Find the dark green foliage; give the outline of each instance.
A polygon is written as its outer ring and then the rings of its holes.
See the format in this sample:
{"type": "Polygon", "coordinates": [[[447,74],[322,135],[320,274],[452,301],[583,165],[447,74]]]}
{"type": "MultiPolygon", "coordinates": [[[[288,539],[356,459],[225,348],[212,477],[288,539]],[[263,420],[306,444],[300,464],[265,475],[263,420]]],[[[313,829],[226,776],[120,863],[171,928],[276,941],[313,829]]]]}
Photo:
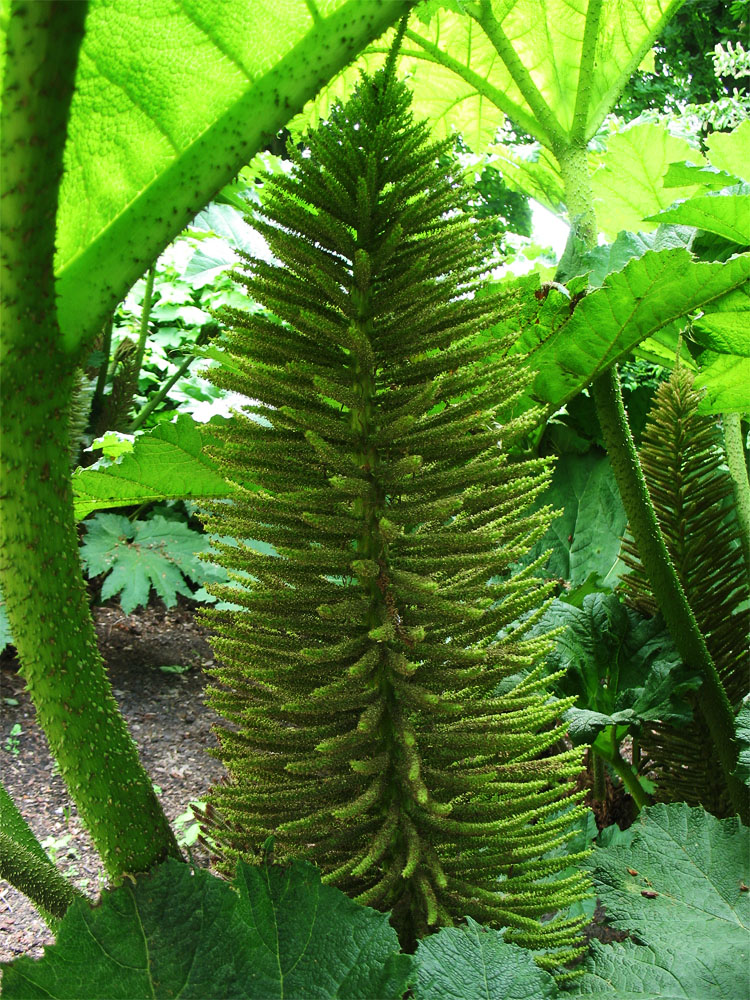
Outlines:
{"type": "Polygon", "coordinates": [[[629,935],[627,939],[607,944],[593,941],[582,979],[575,985],[581,996],[610,996],[615,1000],[664,1000],[668,998],[693,998],[703,1000],[735,1000],[748,994],[748,923],[750,919],[750,895],[745,889],[748,857],[750,853],[750,831],[735,817],[721,820],[683,802],[645,807],[627,831],[612,826],[600,834],[597,847],[587,861],[609,925],[629,935]]]}
{"type": "Polygon", "coordinates": [[[275,998],[322,1000],[334,998],[399,1000],[416,976],[416,959],[399,953],[397,936],[383,915],[356,905],[332,888],[321,885],[318,871],[308,864],[257,867],[239,866],[233,885],[198,868],[170,861],[147,874],[129,878],[121,888],[105,892],[96,907],[81,899],[69,907],[55,943],[38,962],[25,957],[3,966],[3,997],[69,1000],[115,1000],[149,998],[207,1000],[269,1000],[275,998]]]}
{"type": "MultiPolygon", "coordinates": [[[[711,417],[697,413],[701,395],[693,387],[693,376],[684,368],[676,368],[670,379],[657,389],[639,457],[669,553],[734,710],[747,690],[750,664],[750,611],[746,602],[750,596],[741,547],[736,543],[738,528],[731,501],[733,487],[725,467],[719,428],[711,417]]],[[[729,806],[719,767],[710,750],[712,742],[704,722],[699,717],[689,726],[658,725],[643,741],[659,775],[659,794],[666,799],[704,805],[710,811],[720,815],[733,812],[729,806]]],[[[622,557],[631,570],[622,580],[628,602],[652,615],[658,608],[643,570],[634,543],[626,536],[622,557]]]]}
{"type": "Polygon", "coordinates": [[[510,465],[503,454],[534,417],[503,421],[529,380],[517,357],[497,360],[498,346],[476,338],[512,308],[504,296],[472,297],[483,272],[483,244],[462,209],[470,194],[435,164],[448,144],[428,145],[426,127],[411,120],[408,91],[381,75],[362,83],[350,102],[309,138],[310,156],[293,153],[295,173],[272,178],[265,220],[258,223],[279,264],[246,259],[248,293],[283,323],[230,309],[230,364],[212,377],[254,401],[223,430],[213,453],[227,478],[240,485],[232,503],[214,503],[206,520],[209,531],[241,540],[237,547],[216,545],[217,562],[240,575],[235,586],[211,586],[210,592],[247,610],[206,612],[220,666],[210,702],[230,723],[220,731],[220,751],[231,780],[212,791],[213,835],[230,871],[238,859],[255,860],[267,836],[274,835],[276,858],[303,856],[321,866],[325,879],[364,903],[391,910],[404,943],[465,916],[509,929],[509,940],[546,951],[538,961],[551,969],[574,954],[579,920],[538,920],[582,897],[582,876],[553,880],[571,858],[541,856],[564,841],[578,810],[561,810],[580,760],[577,751],[558,751],[559,715],[570,702],[550,703],[542,676],[547,637],[529,637],[518,621],[534,622],[548,589],[535,578],[536,563],[510,579],[506,571],[548,527],[549,513],[528,511],[549,478],[545,460],[510,465]],[[501,697],[493,696],[499,682],[527,668],[530,672],[501,697]],[[262,554],[242,539],[269,542],[279,555],[262,554]]]}
{"type": "Polygon", "coordinates": [[[573,743],[593,743],[601,734],[602,740],[611,726],[622,727],[635,735],[652,719],[668,720],[673,724],[684,725],[692,720],[692,708],[686,699],[700,684],[699,676],[685,669],[660,617],[647,617],[622,603],[618,595],[596,593],[585,596],[581,607],[575,607],[558,600],[546,612],[541,625],[565,627],[547,661],[548,670],[559,672],[554,691],[563,696],[574,695],[577,703],[566,714],[573,743]]]}
{"type": "Polygon", "coordinates": [[[654,73],[637,70],[626,86],[616,109],[629,121],[650,107],[660,111],[678,111],[685,102],[700,104],[730,96],[735,88],[747,87],[747,77],[736,79],[731,76],[716,75],[712,58],[716,43],[740,43],[747,49],[750,4],[747,0],[687,0],[670,19],[654,47],[654,73]]]}

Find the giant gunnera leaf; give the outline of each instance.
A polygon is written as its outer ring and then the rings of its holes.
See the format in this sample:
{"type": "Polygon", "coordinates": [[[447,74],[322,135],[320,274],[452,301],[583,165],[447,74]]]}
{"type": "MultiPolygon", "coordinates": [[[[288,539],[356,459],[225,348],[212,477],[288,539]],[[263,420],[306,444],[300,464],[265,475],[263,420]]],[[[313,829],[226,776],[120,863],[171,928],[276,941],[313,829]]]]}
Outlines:
{"type": "Polygon", "coordinates": [[[398,939],[385,914],[355,904],[337,890],[321,884],[319,874],[311,865],[300,862],[289,867],[240,865],[232,885],[200,869],[169,860],[153,872],[104,895],[98,907],[79,900],[69,908],[54,945],[37,962],[25,956],[3,967],[3,997],[7,1000],[22,998],[55,998],[59,1000],[139,1000],[143,998],[176,998],[202,1000],[327,1000],[331,998],[400,998],[414,977],[414,958],[399,953],[398,939]]]}
{"type": "Polygon", "coordinates": [[[614,838],[607,847],[595,850],[589,861],[595,888],[611,925],[630,934],[629,940],[607,946],[592,941],[593,951],[586,962],[586,972],[575,988],[579,993],[639,998],[685,998],[691,1000],[737,1000],[748,995],[750,960],[750,894],[746,890],[750,865],[750,831],[735,818],[719,820],[699,807],[692,808],[681,802],[644,808],[630,829],[614,838]]]}

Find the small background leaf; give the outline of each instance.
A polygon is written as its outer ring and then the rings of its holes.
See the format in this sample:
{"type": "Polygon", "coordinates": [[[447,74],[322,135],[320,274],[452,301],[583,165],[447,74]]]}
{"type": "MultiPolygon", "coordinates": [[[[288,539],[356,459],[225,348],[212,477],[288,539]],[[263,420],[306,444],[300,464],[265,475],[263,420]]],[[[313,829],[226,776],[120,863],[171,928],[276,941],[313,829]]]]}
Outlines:
{"type": "Polygon", "coordinates": [[[226,580],[226,573],[218,567],[198,558],[198,554],[208,549],[208,537],[191,529],[184,523],[156,515],[148,520],[131,522],[127,517],[115,514],[99,514],[86,523],[86,536],[80,548],[81,558],[90,576],[106,573],[101,593],[103,600],[119,594],[122,611],[128,615],[137,605],[147,605],[152,587],[168,608],[175,605],[178,593],[191,598],[192,594],[183,577],[198,583],[214,580],[226,580]]]}

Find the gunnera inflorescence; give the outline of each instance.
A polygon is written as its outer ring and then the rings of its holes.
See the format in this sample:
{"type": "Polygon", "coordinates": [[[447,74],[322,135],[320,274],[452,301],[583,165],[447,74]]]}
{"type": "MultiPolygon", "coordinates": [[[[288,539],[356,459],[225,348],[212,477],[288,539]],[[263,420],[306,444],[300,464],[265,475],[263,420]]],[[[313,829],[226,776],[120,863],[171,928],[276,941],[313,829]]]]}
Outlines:
{"type": "Polygon", "coordinates": [[[513,575],[508,570],[546,530],[550,513],[530,508],[548,480],[544,461],[509,461],[507,447],[530,427],[532,416],[510,421],[506,415],[530,379],[521,361],[481,334],[514,309],[508,294],[477,294],[487,269],[483,244],[467,211],[467,189],[436,162],[450,152],[450,142],[430,143],[426,125],[412,120],[409,91],[387,70],[361,80],[350,100],[308,137],[306,151],[292,150],[293,172],[271,178],[261,220],[254,221],[275,255],[272,263],[246,257],[241,283],[266,312],[227,311],[228,364],[211,373],[215,383],[252,400],[219,433],[213,452],[225,476],[238,486],[231,503],[215,502],[206,515],[206,528],[218,537],[213,558],[236,575],[231,585],[211,587],[213,594],[242,608],[207,612],[218,662],[210,702],[231,725],[219,728],[219,755],[230,777],[210,794],[211,833],[230,871],[236,859],[257,860],[266,839],[273,836],[276,860],[303,856],[319,865],[326,880],[365,904],[390,910],[406,947],[430,930],[468,916],[507,930],[508,939],[540,951],[539,964],[557,970],[577,952],[580,919],[538,919],[565,909],[587,891],[583,874],[559,876],[572,860],[559,850],[578,811],[570,793],[580,754],[560,748],[562,703],[550,701],[540,667],[549,639],[527,635],[549,591],[535,576],[538,563],[513,575]]]}

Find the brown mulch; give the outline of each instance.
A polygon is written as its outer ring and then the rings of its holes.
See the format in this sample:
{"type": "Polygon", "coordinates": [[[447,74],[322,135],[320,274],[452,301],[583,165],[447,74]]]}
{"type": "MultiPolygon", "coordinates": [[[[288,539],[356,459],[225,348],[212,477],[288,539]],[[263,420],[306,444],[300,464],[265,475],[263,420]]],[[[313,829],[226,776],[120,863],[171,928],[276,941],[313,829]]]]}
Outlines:
{"type": "MultiPolygon", "coordinates": [[[[204,751],[217,743],[210,728],[219,717],[203,703],[206,677],[201,668],[212,665],[213,658],[203,630],[194,622],[192,607],[183,602],[169,611],[159,603],[126,616],[117,605],[94,608],[99,644],[117,700],[147,771],[156,787],[167,818],[172,821],[186,811],[190,801],[199,799],[224,773],[222,764],[204,751]],[[164,672],[161,667],[190,667],[185,673],[164,672]]],[[[102,865],[55,765],[14,659],[7,653],[0,657],[0,768],[4,785],[40,842],[50,837],[57,841],[56,864],[90,898],[96,897],[104,880],[102,865]],[[22,729],[16,737],[10,734],[16,724],[22,729]]],[[[8,961],[24,953],[37,958],[54,937],[27,898],[6,883],[0,881],[0,961],[8,961]]],[[[198,864],[207,865],[206,853],[193,847],[191,856],[198,864]]]]}

